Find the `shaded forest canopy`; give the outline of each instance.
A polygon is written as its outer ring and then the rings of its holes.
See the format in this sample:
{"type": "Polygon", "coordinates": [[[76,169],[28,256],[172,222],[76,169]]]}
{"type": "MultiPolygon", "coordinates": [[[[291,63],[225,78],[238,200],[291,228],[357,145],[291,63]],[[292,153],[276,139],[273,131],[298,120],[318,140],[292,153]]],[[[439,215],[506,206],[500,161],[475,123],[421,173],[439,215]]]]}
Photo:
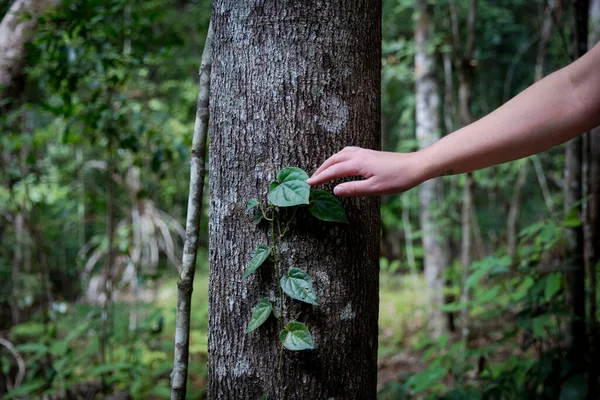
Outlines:
{"type": "MultiPolygon", "coordinates": [[[[0,300],[0,399],[37,398],[67,399],[104,398],[162,399],[170,397],[178,271],[181,259],[189,188],[189,167],[198,92],[198,72],[212,7],[209,0],[98,1],[67,0],[42,12],[24,48],[24,58],[12,82],[0,92],[0,300]]],[[[600,160],[594,140],[588,137],[581,168],[583,196],[565,205],[565,145],[532,157],[464,175],[440,178],[434,202],[423,204],[417,188],[400,195],[381,197],[381,215],[378,398],[511,399],[531,398],[570,399],[596,398],[598,386],[597,240],[598,170],[593,161],[600,160]],[[445,252],[436,300],[422,295],[432,288],[425,274],[427,250],[422,211],[426,209],[445,252]],[[583,330],[572,330],[572,297],[583,301],[583,330]],[[576,269],[584,275],[583,291],[573,291],[569,274],[576,269]],[[568,234],[579,229],[584,238],[574,254],[568,234]],[[443,320],[432,330],[432,314],[443,320]]],[[[415,55],[420,51],[428,53],[434,66],[429,77],[437,86],[439,137],[465,125],[464,111],[474,120],[483,117],[541,78],[575,59],[574,32],[594,43],[600,39],[600,1],[591,0],[585,10],[590,21],[582,29],[574,15],[586,2],[559,0],[434,1],[435,7],[417,9],[427,1],[384,0],[382,14],[381,83],[381,149],[406,153],[419,149],[415,55]],[[431,13],[425,44],[416,45],[417,11],[431,13]],[[468,77],[471,101],[461,108],[461,88],[468,77]]],[[[188,398],[206,398],[208,341],[208,190],[204,192],[200,245],[192,303],[188,398]]],[[[17,1],[0,0],[0,17],[17,1]]]]}

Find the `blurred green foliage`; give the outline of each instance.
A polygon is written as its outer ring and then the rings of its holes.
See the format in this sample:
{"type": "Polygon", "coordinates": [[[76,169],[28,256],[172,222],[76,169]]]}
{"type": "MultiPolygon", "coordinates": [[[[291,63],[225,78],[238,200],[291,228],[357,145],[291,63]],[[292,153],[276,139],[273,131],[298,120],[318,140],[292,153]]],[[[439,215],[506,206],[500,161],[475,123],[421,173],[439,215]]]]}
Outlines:
{"type": "MultiPolygon", "coordinates": [[[[34,397],[82,390],[92,393],[128,391],[134,399],[168,398],[175,316],[176,272],[173,259],[180,255],[181,231],[187,204],[189,157],[197,94],[197,73],[210,15],[209,0],[66,0],[62,6],[40,20],[38,30],[28,49],[25,77],[16,95],[0,103],[0,281],[0,332],[13,343],[27,365],[24,382],[3,398],[34,397]],[[108,252],[107,216],[110,202],[114,225],[114,284],[121,293],[106,309],[88,297],[91,283],[105,275],[108,252]],[[149,226],[138,241],[136,214],[149,226]]],[[[426,329],[428,307],[422,270],[423,259],[417,190],[383,198],[380,312],[380,399],[477,399],[580,398],[587,382],[564,358],[564,290],[563,229],[581,223],[573,214],[564,219],[551,211],[562,209],[562,175],[565,163],[562,148],[539,155],[522,189],[514,185],[523,162],[505,164],[475,173],[473,193],[482,255],[469,268],[466,284],[471,291],[470,301],[460,302],[463,266],[458,261],[463,176],[445,178],[444,196],[432,212],[443,229],[455,260],[447,272],[447,312],[457,317],[466,308],[471,322],[467,341],[461,331],[430,341],[426,329]],[[521,191],[519,226],[521,232],[516,256],[509,258],[506,247],[508,209],[517,189],[521,191]],[[547,181],[549,193],[542,194],[539,168],[547,181]]],[[[479,2],[476,26],[474,116],[480,118],[532,83],[545,0],[492,0],[479,2]]],[[[384,0],[382,56],[382,149],[407,152],[415,150],[414,0],[384,0]]],[[[203,218],[199,269],[193,294],[189,398],[205,397],[207,337],[207,218],[203,218]]],[[[435,37],[431,45],[438,56],[437,80],[444,91],[443,57],[453,51],[448,12],[449,0],[435,1],[435,37]]],[[[568,12],[557,15],[545,65],[549,73],[568,61],[568,12]]],[[[0,353],[0,396],[6,388],[4,377],[15,378],[18,367],[12,354],[2,349],[0,353]]],[[[465,22],[468,2],[456,1],[460,21],[465,22]]],[[[0,13],[6,12],[9,2],[0,2],[0,13]]],[[[456,81],[449,101],[456,103],[456,81]]],[[[458,126],[442,128],[445,134],[458,126]]]]}

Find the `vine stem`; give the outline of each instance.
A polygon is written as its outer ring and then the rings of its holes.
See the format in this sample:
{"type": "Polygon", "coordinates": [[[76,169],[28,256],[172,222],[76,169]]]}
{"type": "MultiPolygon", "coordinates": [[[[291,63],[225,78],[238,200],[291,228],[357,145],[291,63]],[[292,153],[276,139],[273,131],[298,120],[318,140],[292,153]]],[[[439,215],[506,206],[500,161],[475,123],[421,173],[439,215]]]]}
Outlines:
{"type": "MultiPolygon", "coordinates": [[[[273,246],[273,250],[275,270],[277,271],[278,281],[282,276],[280,264],[280,248],[281,230],[279,226],[279,219],[277,218],[277,214],[274,210],[271,223],[271,231],[273,246]],[[275,233],[275,227],[277,224],[277,236],[275,233]]],[[[278,374],[281,397],[282,400],[285,400],[285,382],[283,372],[283,353],[284,349],[282,344],[279,351],[278,374]]],[[[277,284],[279,291],[279,331],[281,332],[284,328],[283,304],[284,300],[283,291],[279,282],[277,284]]]]}
{"type": "Polygon", "coordinates": [[[280,240],[283,236],[284,237],[288,230],[292,221],[294,220],[298,207],[294,207],[294,211],[291,218],[287,221],[286,226],[282,234],[280,230],[280,237],[279,235],[280,240]]]}

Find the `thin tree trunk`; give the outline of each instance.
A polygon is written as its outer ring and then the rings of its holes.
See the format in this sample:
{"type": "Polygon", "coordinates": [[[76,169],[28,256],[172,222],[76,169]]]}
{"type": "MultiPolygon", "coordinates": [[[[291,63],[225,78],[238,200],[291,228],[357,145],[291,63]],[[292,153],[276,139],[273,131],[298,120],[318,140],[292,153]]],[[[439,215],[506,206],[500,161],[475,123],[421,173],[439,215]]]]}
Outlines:
{"type": "Polygon", "coordinates": [[[186,393],[189,356],[189,343],[191,300],[199,239],[200,223],[202,212],[204,185],[208,129],[209,107],[210,79],[212,63],[212,43],[213,31],[211,22],[209,27],[204,47],[199,74],[199,92],[192,146],[191,157],[190,183],[184,247],[178,287],[174,364],[172,376],[172,385],[171,400],[185,399],[186,393]]]}
{"type": "MultiPolygon", "coordinates": [[[[518,178],[512,198],[507,220],[507,238],[508,256],[513,257],[516,255],[517,241],[518,219],[520,214],[521,192],[527,181],[529,165],[527,160],[523,160],[520,165],[518,178]]],[[[552,31],[552,13],[554,12],[555,0],[550,0],[544,10],[544,14],[542,24],[535,67],[534,80],[536,82],[542,79],[545,74],[545,67],[547,47],[552,31]]]]}
{"type": "MultiPolygon", "coordinates": [[[[596,399],[600,395],[599,391],[600,368],[598,364],[599,346],[597,312],[597,288],[596,273],[600,260],[600,126],[590,132],[588,138],[589,145],[588,149],[589,177],[589,194],[590,198],[588,204],[587,223],[588,227],[586,267],[589,282],[588,297],[588,336],[590,340],[590,350],[591,368],[589,373],[588,390],[588,399],[596,399]]],[[[589,13],[590,29],[588,40],[588,48],[593,47],[600,39],[600,0],[591,0],[589,13]]]]}
{"type": "Polygon", "coordinates": [[[10,86],[21,72],[23,62],[25,58],[25,45],[30,41],[34,34],[37,25],[38,19],[45,11],[57,5],[60,2],[56,0],[15,0],[6,14],[0,23],[0,99],[5,96],[6,88],[10,86]]]}
{"type": "Polygon", "coordinates": [[[455,118],[456,114],[454,96],[454,84],[452,62],[452,56],[451,52],[445,52],[443,55],[444,77],[444,121],[447,134],[455,131],[455,118]]]}
{"type": "Polygon", "coordinates": [[[517,245],[517,237],[518,219],[520,214],[521,198],[521,192],[527,180],[528,170],[528,162],[526,159],[519,161],[519,171],[517,180],[512,197],[507,218],[507,253],[511,258],[516,255],[517,245]]]}
{"type": "MultiPolygon", "coordinates": [[[[584,256],[584,239],[583,226],[566,229],[566,243],[569,266],[566,272],[566,304],[570,316],[568,320],[566,331],[566,338],[570,360],[578,365],[582,363],[586,354],[587,342],[585,332],[585,279],[584,256]]],[[[569,212],[575,208],[581,218],[582,206],[575,204],[583,198],[582,176],[583,158],[583,137],[578,137],[568,142],[566,151],[565,192],[565,213],[569,212]]],[[[575,59],[583,55],[587,49],[587,29],[589,6],[589,1],[576,0],[573,5],[572,51],[575,59]]]]}
{"type": "Polygon", "coordinates": [[[245,281],[242,274],[256,247],[262,243],[270,243],[264,225],[255,226],[246,205],[251,198],[265,199],[269,184],[283,167],[293,166],[312,171],[333,153],[348,145],[376,149],[380,148],[381,1],[308,0],[303,2],[216,0],[213,9],[214,42],[211,88],[210,111],[210,255],[208,393],[210,399],[338,399],[376,399],[377,373],[378,258],[380,230],[379,199],[366,197],[342,199],[350,224],[323,224],[302,209],[279,246],[281,252],[276,256],[284,271],[293,266],[304,269],[313,279],[320,305],[315,307],[277,296],[279,276],[269,264],[245,281]],[[244,334],[252,306],[266,296],[284,313],[279,317],[285,324],[295,318],[307,324],[314,338],[316,349],[297,352],[281,350],[278,323],[272,316],[255,332],[244,334]]]}
{"type": "Polygon", "coordinates": [[[402,203],[402,223],[404,231],[407,260],[411,274],[412,282],[415,288],[417,284],[417,267],[414,252],[414,248],[412,235],[412,225],[410,219],[410,215],[409,211],[410,203],[409,193],[404,193],[401,195],[402,203]]]}
{"type": "MultiPolygon", "coordinates": [[[[430,333],[434,338],[448,332],[448,324],[442,308],[444,304],[444,271],[450,263],[448,242],[443,238],[444,234],[434,215],[434,210],[441,202],[443,195],[443,183],[440,177],[428,181],[419,186],[420,219],[423,233],[422,239],[424,251],[424,270],[430,305],[429,326],[430,333]]],[[[433,8],[424,0],[417,0],[416,5],[417,18],[415,30],[416,51],[415,56],[416,110],[416,135],[420,148],[425,148],[441,138],[440,109],[440,91],[435,78],[435,54],[431,51],[433,36],[433,8]]]]}
{"type": "MultiPolygon", "coordinates": [[[[471,215],[471,210],[473,206],[472,193],[472,178],[470,174],[466,174],[463,190],[461,217],[461,257],[460,257],[462,269],[461,280],[462,280],[461,303],[467,304],[469,300],[469,292],[466,287],[466,283],[470,272],[470,268],[472,260],[472,238],[471,215]]],[[[462,334],[464,338],[469,338],[469,317],[470,307],[464,306],[461,311],[462,334]]]]}
{"type": "MultiPolygon", "coordinates": [[[[451,0],[449,4],[456,66],[459,78],[458,100],[459,104],[459,119],[461,127],[470,124],[473,120],[471,111],[473,79],[474,72],[472,60],[475,44],[475,26],[477,11],[477,0],[470,0],[466,31],[466,41],[464,49],[460,36],[458,17],[455,2],[451,0]]],[[[472,259],[472,225],[470,220],[471,216],[476,214],[473,209],[472,190],[472,174],[466,173],[463,191],[462,226],[461,261],[463,272],[463,289],[461,295],[461,302],[466,302],[470,299],[468,291],[464,286],[466,278],[469,274],[469,270],[472,259]]],[[[464,307],[461,312],[461,317],[463,325],[463,337],[468,338],[469,330],[468,323],[469,307],[464,307]]]]}
{"type": "Polygon", "coordinates": [[[552,198],[546,177],[540,160],[536,154],[530,157],[534,165],[539,185],[540,185],[546,206],[551,215],[554,211],[554,202],[552,198]]]}
{"type": "Polygon", "coordinates": [[[18,298],[20,294],[20,276],[22,273],[24,240],[25,232],[25,226],[23,213],[24,211],[24,206],[20,211],[16,213],[14,220],[16,244],[13,254],[12,266],[11,289],[11,298],[10,303],[12,319],[12,325],[17,325],[20,321],[20,311],[18,303],[18,298]]]}

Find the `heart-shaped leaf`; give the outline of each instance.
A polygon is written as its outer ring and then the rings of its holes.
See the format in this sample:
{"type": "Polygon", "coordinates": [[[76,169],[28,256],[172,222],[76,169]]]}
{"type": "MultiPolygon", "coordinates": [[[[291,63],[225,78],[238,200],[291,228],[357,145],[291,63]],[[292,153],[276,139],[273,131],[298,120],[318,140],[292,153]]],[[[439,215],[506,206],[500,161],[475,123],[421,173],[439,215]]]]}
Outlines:
{"type": "Polygon", "coordinates": [[[296,321],[292,321],[287,324],[284,330],[281,331],[280,335],[280,339],[284,347],[290,350],[297,350],[314,349],[314,344],[312,336],[305,324],[296,321]]]}
{"type": "Polygon", "coordinates": [[[269,256],[271,250],[268,246],[264,244],[260,244],[257,248],[246,270],[243,275],[243,279],[245,279],[259,268],[269,256]]]}
{"type": "Polygon", "coordinates": [[[286,294],[292,298],[298,300],[314,305],[318,305],[317,301],[317,297],[312,285],[312,281],[309,275],[305,272],[298,268],[294,267],[288,271],[288,273],[281,278],[280,283],[281,287],[286,294]]]}
{"type": "Polygon", "coordinates": [[[274,205],[280,207],[287,207],[306,204],[309,204],[310,188],[306,181],[309,177],[307,173],[300,168],[292,167],[282,169],[278,174],[276,181],[271,183],[268,196],[269,202],[274,205]]]}
{"type": "Polygon", "coordinates": [[[251,210],[259,204],[258,199],[254,198],[252,199],[250,199],[247,204],[247,209],[251,210]]]}
{"type": "Polygon", "coordinates": [[[252,309],[252,313],[250,321],[247,328],[246,333],[251,332],[256,329],[264,323],[272,312],[273,308],[272,304],[266,296],[258,302],[252,309]]]}
{"type": "Polygon", "coordinates": [[[264,219],[264,215],[261,209],[256,208],[254,211],[253,220],[255,225],[259,225],[262,220],[264,219]]]}
{"type": "Polygon", "coordinates": [[[344,209],[341,203],[334,195],[322,190],[314,190],[311,194],[311,203],[308,209],[313,216],[324,221],[348,223],[347,217],[344,209]]]}

